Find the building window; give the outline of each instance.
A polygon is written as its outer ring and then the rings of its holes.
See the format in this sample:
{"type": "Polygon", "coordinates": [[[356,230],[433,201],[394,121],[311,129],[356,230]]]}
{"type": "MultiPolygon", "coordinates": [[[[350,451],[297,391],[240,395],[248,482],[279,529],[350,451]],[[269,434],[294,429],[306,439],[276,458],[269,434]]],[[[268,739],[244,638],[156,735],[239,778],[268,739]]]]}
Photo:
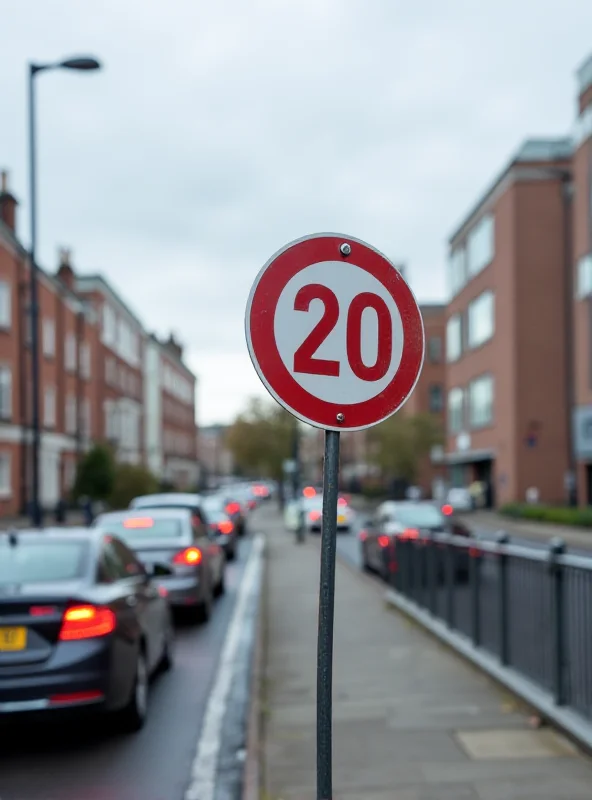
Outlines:
{"type": "Polygon", "coordinates": [[[494,316],[495,311],[494,294],[490,291],[484,292],[469,304],[468,309],[468,343],[469,347],[474,348],[479,346],[493,337],[495,327],[494,316]]]}
{"type": "Polygon", "coordinates": [[[55,356],[55,324],[53,319],[44,319],[43,322],[42,332],[43,352],[46,357],[51,357],[55,356]]]}
{"type": "Polygon", "coordinates": [[[11,495],[12,488],[11,483],[11,454],[8,452],[0,452],[0,495],[5,497],[11,495]]]}
{"type": "Polygon", "coordinates": [[[451,389],[448,394],[448,418],[449,432],[453,434],[459,433],[463,430],[464,424],[464,394],[462,388],[457,387],[451,389]]]}
{"type": "Polygon", "coordinates": [[[115,345],[117,336],[117,323],[115,313],[111,307],[106,303],[104,303],[102,311],[102,337],[103,343],[109,346],[115,345]]]}
{"type": "Polygon", "coordinates": [[[84,398],[81,411],[82,421],[81,419],[82,434],[85,439],[91,439],[91,409],[90,402],[89,398],[84,398]]]}
{"type": "Polygon", "coordinates": [[[56,392],[55,387],[51,386],[45,387],[44,396],[44,423],[46,427],[53,428],[56,424],[56,392]]]}
{"type": "Polygon", "coordinates": [[[105,362],[105,379],[106,383],[110,386],[115,386],[117,379],[117,366],[114,359],[110,357],[108,357],[105,362]]]}
{"type": "Polygon", "coordinates": [[[484,427],[491,424],[493,419],[493,379],[491,375],[484,375],[470,382],[469,389],[469,415],[470,427],[475,428],[484,427]]]}
{"type": "Polygon", "coordinates": [[[451,296],[456,295],[465,284],[467,280],[467,271],[466,252],[464,246],[460,246],[452,251],[449,258],[449,288],[451,296]]]}
{"type": "Polygon", "coordinates": [[[5,328],[11,328],[11,287],[10,283],[4,280],[0,280],[0,327],[5,328]]]}
{"type": "Polygon", "coordinates": [[[442,359],[442,341],[441,337],[430,337],[428,341],[428,356],[430,363],[440,363],[442,359]]]}
{"type": "Polygon", "coordinates": [[[443,409],[443,390],[441,385],[437,384],[432,384],[429,388],[429,410],[434,413],[440,413],[443,409]]]}
{"type": "Polygon", "coordinates": [[[70,333],[66,336],[65,345],[65,368],[69,371],[75,371],[77,362],[76,345],[76,339],[74,334],[70,333]]]}
{"type": "Polygon", "coordinates": [[[91,356],[90,347],[89,343],[83,343],[80,350],[81,370],[82,377],[88,380],[91,376],[91,356]]]}
{"type": "Polygon", "coordinates": [[[478,222],[471,231],[467,240],[467,250],[468,272],[469,276],[475,275],[491,263],[494,256],[494,219],[492,215],[487,215],[478,222]]]}
{"type": "Polygon", "coordinates": [[[592,254],[588,254],[580,259],[577,266],[577,298],[582,299],[592,293],[592,254]]]}
{"type": "Polygon", "coordinates": [[[77,406],[76,397],[73,395],[69,395],[66,400],[65,415],[65,421],[66,433],[74,435],[77,430],[77,406]]]}
{"type": "Polygon", "coordinates": [[[10,420],[12,415],[12,375],[11,368],[3,365],[0,369],[0,418],[3,420],[10,420]]]}
{"type": "Polygon", "coordinates": [[[460,314],[456,314],[449,319],[447,323],[446,334],[446,340],[447,362],[453,362],[460,358],[462,351],[462,320],[460,314]]]}

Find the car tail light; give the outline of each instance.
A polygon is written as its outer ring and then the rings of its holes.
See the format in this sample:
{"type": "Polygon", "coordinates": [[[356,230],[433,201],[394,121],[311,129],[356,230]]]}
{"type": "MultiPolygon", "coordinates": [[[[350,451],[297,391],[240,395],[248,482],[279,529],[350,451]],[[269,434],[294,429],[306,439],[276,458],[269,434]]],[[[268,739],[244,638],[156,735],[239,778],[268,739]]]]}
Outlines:
{"type": "Polygon", "coordinates": [[[104,636],[113,632],[116,626],[115,614],[108,608],[90,605],[81,605],[68,608],[64,613],[59,639],[63,641],[79,640],[104,636]]]}
{"type": "Polygon", "coordinates": [[[321,512],[317,511],[311,511],[309,514],[309,519],[312,521],[318,521],[321,517],[321,512]]]}
{"type": "Polygon", "coordinates": [[[249,500],[247,505],[250,510],[253,510],[256,506],[256,502],[253,500],[249,500]]]}
{"type": "Polygon", "coordinates": [[[312,487],[309,486],[304,488],[302,493],[304,497],[309,498],[315,497],[316,495],[316,490],[312,487]]]}
{"type": "Polygon", "coordinates": [[[189,547],[174,556],[172,560],[174,564],[188,566],[195,566],[201,563],[203,557],[200,549],[195,547],[189,547]]]}
{"type": "Polygon", "coordinates": [[[168,593],[167,589],[163,586],[159,586],[158,589],[158,593],[161,597],[165,598],[168,597],[168,593]]]}
{"type": "Polygon", "coordinates": [[[347,506],[347,502],[344,497],[340,497],[338,500],[338,505],[341,506],[347,506]]]}
{"type": "Polygon", "coordinates": [[[231,534],[234,528],[232,522],[228,521],[224,521],[218,524],[218,530],[223,534],[231,534]]]}
{"type": "Polygon", "coordinates": [[[50,705],[69,705],[79,703],[95,702],[103,699],[103,693],[97,690],[91,690],[65,694],[57,694],[49,696],[49,701],[50,705]]]}
{"type": "Polygon", "coordinates": [[[359,540],[363,542],[367,540],[368,536],[367,532],[365,530],[361,530],[359,533],[359,540]]]}
{"type": "Polygon", "coordinates": [[[407,541],[411,540],[415,540],[419,538],[419,530],[412,528],[406,528],[400,536],[401,539],[407,541]]]}
{"type": "Polygon", "coordinates": [[[29,610],[30,616],[36,617],[40,617],[51,616],[57,613],[57,608],[53,606],[32,606],[29,610]]]}
{"type": "Polygon", "coordinates": [[[388,547],[390,543],[390,539],[388,536],[384,535],[380,535],[377,540],[379,545],[379,546],[384,548],[388,547]]]}
{"type": "Polygon", "coordinates": [[[441,510],[444,515],[447,516],[451,516],[453,513],[453,508],[450,504],[446,504],[444,505],[443,505],[441,510]]]}
{"type": "Polygon", "coordinates": [[[240,510],[240,504],[236,502],[231,502],[229,503],[228,503],[225,509],[227,514],[232,515],[238,513],[240,510]]]}

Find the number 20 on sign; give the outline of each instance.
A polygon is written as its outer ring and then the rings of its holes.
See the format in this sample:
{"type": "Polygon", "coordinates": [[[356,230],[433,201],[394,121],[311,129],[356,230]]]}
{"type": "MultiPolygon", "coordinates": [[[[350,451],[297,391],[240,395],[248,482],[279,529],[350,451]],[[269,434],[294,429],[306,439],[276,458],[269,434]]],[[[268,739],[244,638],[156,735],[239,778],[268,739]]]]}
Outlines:
{"type": "Polygon", "coordinates": [[[424,353],[424,333],[421,315],[413,294],[399,272],[387,258],[369,245],[351,237],[334,234],[316,234],[290,243],[272,257],[257,276],[250,293],[246,313],[246,337],[251,358],[260,378],[272,396],[294,415],[303,421],[326,430],[359,430],[373,426],[396,412],[412,392],[421,371],[424,353]]]}

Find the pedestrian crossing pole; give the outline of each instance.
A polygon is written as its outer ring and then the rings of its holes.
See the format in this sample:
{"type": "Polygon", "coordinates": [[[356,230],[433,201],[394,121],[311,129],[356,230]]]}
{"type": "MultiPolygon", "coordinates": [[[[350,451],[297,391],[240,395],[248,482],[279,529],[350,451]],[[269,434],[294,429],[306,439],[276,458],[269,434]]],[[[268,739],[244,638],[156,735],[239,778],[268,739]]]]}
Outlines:
{"type": "Polygon", "coordinates": [[[335,579],[340,437],[340,432],[328,430],[325,433],[325,450],[323,480],[323,496],[318,630],[317,666],[317,800],[332,800],[332,691],[335,579]]]}

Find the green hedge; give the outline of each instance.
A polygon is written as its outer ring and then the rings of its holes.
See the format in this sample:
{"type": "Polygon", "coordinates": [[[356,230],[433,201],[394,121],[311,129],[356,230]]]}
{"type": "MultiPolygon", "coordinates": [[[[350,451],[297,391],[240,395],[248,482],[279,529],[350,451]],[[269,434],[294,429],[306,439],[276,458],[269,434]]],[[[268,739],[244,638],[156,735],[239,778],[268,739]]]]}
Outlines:
{"type": "Polygon", "coordinates": [[[581,527],[592,527],[592,509],[583,509],[572,507],[560,507],[511,503],[500,508],[500,511],[503,515],[514,518],[581,527]]]}

